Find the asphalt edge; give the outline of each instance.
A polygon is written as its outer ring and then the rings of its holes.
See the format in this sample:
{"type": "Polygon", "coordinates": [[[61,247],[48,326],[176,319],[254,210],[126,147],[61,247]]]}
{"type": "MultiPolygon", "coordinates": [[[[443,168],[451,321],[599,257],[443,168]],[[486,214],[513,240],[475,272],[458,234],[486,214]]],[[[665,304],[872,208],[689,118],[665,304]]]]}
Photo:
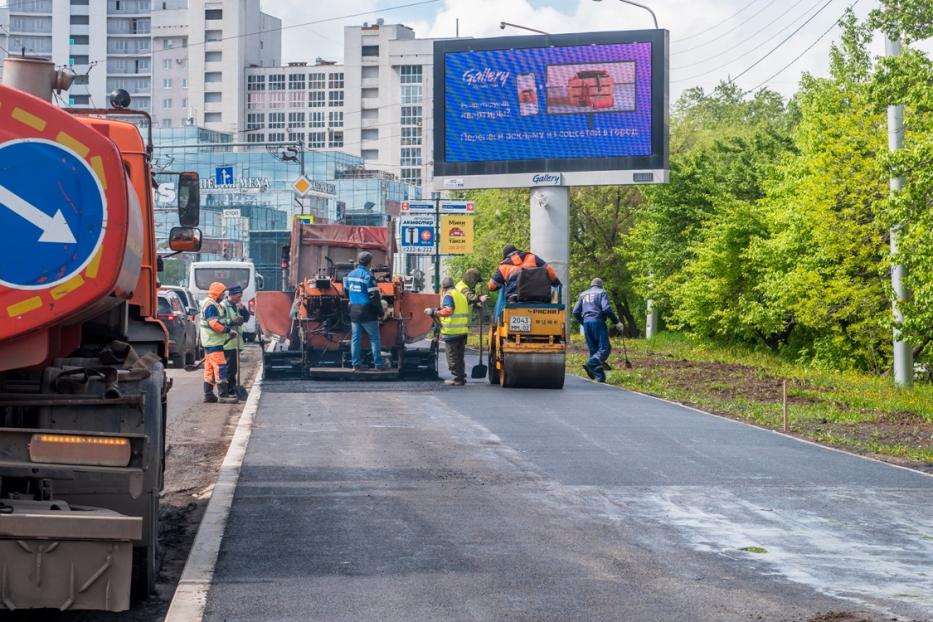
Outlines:
{"type": "Polygon", "coordinates": [[[165,618],[163,622],[195,622],[203,619],[208,594],[213,578],[214,570],[237,485],[240,472],[253,427],[253,423],[262,391],[263,362],[261,358],[256,375],[221,467],[205,512],[199,525],[197,533],[165,618]]]}
{"type": "Polygon", "coordinates": [[[703,410],[683,403],[638,391],[621,386],[608,383],[599,383],[575,374],[570,374],[588,383],[604,386],[611,389],[623,391],[676,406],[708,416],[764,431],[795,441],[812,446],[890,467],[907,471],[911,473],[933,478],[933,474],[913,468],[892,463],[876,458],[860,454],[840,448],[834,447],[803,438],[778,430],[757,425],[737,419],[703,410]]]}

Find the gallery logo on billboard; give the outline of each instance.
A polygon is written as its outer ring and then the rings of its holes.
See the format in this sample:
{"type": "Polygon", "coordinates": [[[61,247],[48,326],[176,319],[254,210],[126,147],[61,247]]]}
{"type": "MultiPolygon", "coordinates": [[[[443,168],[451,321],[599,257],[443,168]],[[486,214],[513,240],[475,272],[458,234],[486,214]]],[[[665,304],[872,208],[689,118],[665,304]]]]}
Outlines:
{"type": "Polygon", "coordinates": [[[465,71],[462,76],[463,81],[468,84],[475,87],[500,87],[505,86],[510,76],[510,71],[493,70],[488,67],[480,69],[469,69],[465,71]]]}
{"type": "Polygon", "coordinates": [[[535,174],[532,178],[532,186],[543,186],[547,185],[558,186],[561,184],[561,173],[546,173],[544,174],[535,174]]]}

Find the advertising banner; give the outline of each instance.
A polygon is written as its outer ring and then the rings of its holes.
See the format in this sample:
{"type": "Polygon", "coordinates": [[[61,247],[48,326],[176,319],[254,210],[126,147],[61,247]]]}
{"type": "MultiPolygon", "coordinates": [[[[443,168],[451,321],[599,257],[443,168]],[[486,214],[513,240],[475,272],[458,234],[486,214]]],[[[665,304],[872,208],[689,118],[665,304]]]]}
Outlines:
{"type": "Polygon", "coordinates": [[[441,217],[440,234],[440,253],[444,255],[458,255],[469,254],[473,252],[474,231],[473,226],[473,215],[447,215],[441,217]]]}

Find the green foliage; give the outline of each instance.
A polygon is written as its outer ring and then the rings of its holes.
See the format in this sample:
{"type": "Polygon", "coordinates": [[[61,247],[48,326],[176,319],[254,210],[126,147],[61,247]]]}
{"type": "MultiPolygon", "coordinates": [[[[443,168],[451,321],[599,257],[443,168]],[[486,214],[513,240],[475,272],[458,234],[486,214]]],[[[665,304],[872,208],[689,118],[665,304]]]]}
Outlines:
{"type": "Polygon", "coordinates": [[[928,0],[882,0],[881,7],[872,11],[869,20],[869,26],[874,29],[880,29],[894,39],[902,37],[908,42],[917,41],[933,37],[933,4],[928,0]]]}

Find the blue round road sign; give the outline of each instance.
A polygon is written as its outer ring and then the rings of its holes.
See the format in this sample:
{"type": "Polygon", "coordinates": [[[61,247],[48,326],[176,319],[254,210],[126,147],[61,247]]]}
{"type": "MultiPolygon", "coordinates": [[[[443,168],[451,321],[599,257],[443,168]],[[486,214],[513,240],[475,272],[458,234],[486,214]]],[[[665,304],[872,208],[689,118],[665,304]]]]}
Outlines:
{"type": "Polygon", "coordinates": [[[0,147],[0,284],[16,289],[43,289],[68,280],[83,269],[92,259],[102,243],[106,226],[106,203],[101,185],[87,162],[69,149],[57,143],[40,139],[25,139],[5,142],[0,147]]]}

